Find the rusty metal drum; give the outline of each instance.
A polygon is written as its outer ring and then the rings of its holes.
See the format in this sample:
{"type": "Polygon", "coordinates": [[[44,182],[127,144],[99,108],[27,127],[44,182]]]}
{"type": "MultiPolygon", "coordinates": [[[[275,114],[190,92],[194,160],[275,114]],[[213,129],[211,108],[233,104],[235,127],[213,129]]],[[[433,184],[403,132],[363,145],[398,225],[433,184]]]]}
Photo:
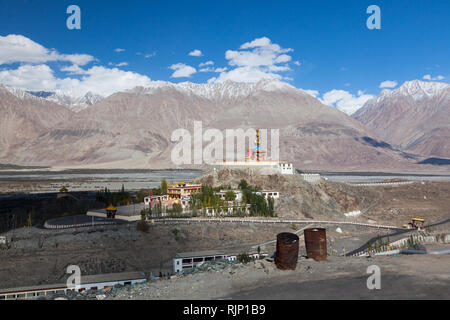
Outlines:
{"type": "Polygon", "coordinates": [[[297,265],[299,248],[299,238],[296,234],[290,233],[281,233],[277,235],[276,255],[275,262],[278,269],[285,270],[295,270],[297,265]]]}
{"type": "Polygon", "coordinates": [[[323,261],[327,259],[327,248],[326,233],[326,229],[322,228],[312,228],[304,230],[304,235],[307,257],[311,258],[317,261],[323,261]]]}

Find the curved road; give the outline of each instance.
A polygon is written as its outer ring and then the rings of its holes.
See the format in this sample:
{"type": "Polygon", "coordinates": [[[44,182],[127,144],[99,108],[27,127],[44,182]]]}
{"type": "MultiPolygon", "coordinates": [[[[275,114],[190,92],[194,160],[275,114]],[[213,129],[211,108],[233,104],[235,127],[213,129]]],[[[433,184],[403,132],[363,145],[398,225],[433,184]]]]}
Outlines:
{"type": "MultiPolygon", "coordinates": [[[[400,235],[403,235],[408,233],[412,233],[418,231],[415,229],[401,229],[403,230],[398,230],[398,231],[388,235],[374,237],[372,238],[363,245],[357,249],[354,250],[346,254],[346,256],[351,256],[366,250],[368,247],[368,243],[373,243],[379,238],[383,239],[389,237],[390,240],[397,240],[401,239],[400,235]]],[[[450,218],[445,219],[445,220],[426,225],[426,227],[430,227],[445,224],[450,222],[450,218]]]]}
{"type": "Polygon", "coordinates": [[[371,228],[393,230],[404,230],[404,228],[394,226],[384,225],[378,225],[361,223],[342,221],[333,221],[311,220],[290,220],[272,219],[268,219],[226,218],[163,218],[161,219],[151,219],[152,222],[157,223],[185,223],[198,222],[237,223],[257,223],[280,224],[308,224],[312,223],[323,224],[350,225],[361,226],[371,228]]]}

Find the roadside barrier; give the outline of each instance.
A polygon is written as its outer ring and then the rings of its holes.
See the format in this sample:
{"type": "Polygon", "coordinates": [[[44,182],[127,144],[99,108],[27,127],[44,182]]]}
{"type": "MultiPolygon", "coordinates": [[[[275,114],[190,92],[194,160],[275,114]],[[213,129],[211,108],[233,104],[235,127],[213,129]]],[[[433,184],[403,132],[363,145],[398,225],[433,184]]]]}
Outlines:
{"type": "Polygon", "coordinates": [[[81,227],[89,227],[103,225],[111,225],[116,224],[115,222],[111,221],[112,222],[106,221],[96,221],[98,222],[94,222],[94,225],[92,222],[86,223],[74,224],[60,225],[54,225],[50,224],[47,222],[44,223],[44,228],[49,229],[69,229],[81,227]]]}
{"type": "Polygon", "coordinates": [[[347,225],[351,225],[367,227],[380,229],[397,230],[404,230],[404,228],[394,226],[384,225],[378,225],[362,223],[342,221],[334,221],[312,220],[294,220],[272,219],[268,219],[228,218],[168,218],[164,219],[154,219],[154,223],[188,223],[192,222],[225,223],[251,223],[284,224],[309,224],[313,223],[318,224],[330,224],[347,225]]]}
{"type": "Polygon", "coordinates": [[[365,183],[348,183],[349,185],[354,186],[392,186],[403,185],[412,184],[416,182],[414,181],[405,181],[403,182],[383,182],[365,183]]]}

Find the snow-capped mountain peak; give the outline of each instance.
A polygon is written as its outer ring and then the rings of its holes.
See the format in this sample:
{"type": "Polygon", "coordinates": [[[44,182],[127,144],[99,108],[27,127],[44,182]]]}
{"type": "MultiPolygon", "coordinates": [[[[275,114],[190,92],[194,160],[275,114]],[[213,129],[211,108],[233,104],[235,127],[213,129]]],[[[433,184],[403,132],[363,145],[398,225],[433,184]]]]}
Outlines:
{"type": "Polygon", "coordinates": [[[87,92],[86,94],[80,96],[63,93],[58,91],[52,95],[46,98],[47,100],[52,101],[56,103],[61,104],[77,111],[83,109],[100,101],[105,97],[91,92],[87,92]]]}
{"type": "Polygon", "coordinates": [[[426,82],[418,80],[414,80],[410,81],[407,81],[401,85],[398,89],[392,90],[385,89],[380,94],[379,98],[392,97],[397,95],[400,96],[407,96],[411,97],[415,101],[421,100],[425,98],[431,98],[440,94],[444,90],[450,88],[449,84],[441,82],[426,82]]]}
{"type": "Polygon", "coordinates": [[[211,100],[227,98],[231,99],[248,96],[253,93],[263,91],[269,92],[274,91],[279,91],[292,90],[302,94],[306,94],[304,91],[296,88],[287,83],[273,79],[265,79],[255,83],[247,83],[230,81],[230,80],[218,83],[213,83],[199,84],[190,82],[174,83],[162,81],[153,81],[148,87],[137,87],[128,91],[129,92],[139,94],[153,94],[159,89],[170,88],[189,95],[196,95],[211,100]]]}
{"type": "Polygon", "coordinates": [[[55,92],[39,91],[27,91],[19,88],[7,86],[0,84],[0,89],[6,90],[21,100],[26,99],[32,99],[44,101],[50,101],[59,104],[68,108],[72,110],[77,111],[81,110],[102,100],[104,97],[98,94],[92,92],[88,92],[81,96],[64,93],[59,91],[55,92]]]}
{"type": "Polygon", "coordinates": [[[0,89],[6,90],[7,91],[16,97],[22,100],[25,99],[33,99],[38,100],[43,99],[37,95],[31,93],[19,88],[7,86],[2,84],[0,84],[0,89]]]}

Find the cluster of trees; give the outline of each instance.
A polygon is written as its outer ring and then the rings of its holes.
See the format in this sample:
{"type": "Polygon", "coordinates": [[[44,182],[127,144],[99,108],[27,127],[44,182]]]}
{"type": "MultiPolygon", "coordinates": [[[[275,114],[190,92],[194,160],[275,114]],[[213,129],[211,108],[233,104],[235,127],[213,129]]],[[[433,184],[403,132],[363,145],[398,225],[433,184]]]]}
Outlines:
{"type": "Polygon", "coordinates": [[[210,186],[205,185],[201,188],[200,192],[196,193],[191,196],[190,202],[190,206],[194,214],[198,210],[200,210],[208,207],[209,208],[217,209],[226,205],[225,201],[221,199],[220,195],[215,194],[216,189],[210,186]]]}
{"type": "Polygon", "coordinates": [[[137,192],[136,195],[138,202],[144,202],[144,198],[150,195],[149,194],[151,191],[152,196],[165,195],[167,194],[167,190],[168,184],[166,180],[164,178],[161,182],[161,183],[160,187],[149,189],[144,190],[144,189],[137,192]]]}
{"type": "Polygon", "coordinates": [[[389,247],[390,241],[388,236],[385,242],[380,236],[378,236],[374,243],[369,242],[368,245],[368,251],[369,253],[373,252],[375,253],[380,252],[387,251],[391,248],[389,247]]]}
{"type": "MultiPolygon", "coordinates": [[[[262,194],[256,194],[260,189],[256,186],[249,185],[245,179],[242,179],[238,186],[243,195],[243,200],[240,204],[236,200],[236,194],[232,189],[230,185],[226,186],[215,187],[204,185],[199,192],[192,195],[190,201],[190,206],[193,216],[204,213],[206,208],[210,208],[216,211],[221,208],[226,211],[228,210],[229,202],[233,201],[232,207],[237,209],[237,215],[244,214],[246,206],[250,204],[250,215],[255,216],[275,216],[274,207],[274,198],[268,198],[267,201],[262,194]],[[227,190],[225,194],[225,200],[219,195],[215,193],[221,190],[227,190]]],[[[160,187],[151,189],[152,195],[162,195],[167,194],[167,181],[163,179],[160,187]]],[[[161,203],[159,206],[143,210],[141,214],[149,215],[162,213],[161,203]]],[[[183,212],[181,204],[175,203],[172,208],[166,211],[170,214],[179,214],[183,212]]],[[[137,195],[139,201],[143,202],[145,197],[148,196],[148,191],[141,190],[137,195]]]]}
{"type": "Polygon", "coordinates": [[[107,206],[113,204],[111,205],[118,206],[129,205],[131,202],[131,197],[129,193],[125,191],[124,186],[123,184],[121,190],[117,192],[113,192],[106,188],[102,191],[97,192],[96,199],[97,201],[101,202],[107,206]]]}
{"type": "Polygon", "coordinates": [[[242,203],[237,203],[235,191],[231,190],[231,186],[223,186],[214,188],[210,186],[202,186],[201,191],[191,197],[190,203],[194,216],[198,210],[201,210],[208,207],[215,209],[223,208],[227,211],[229,201],[233,201],[233,208],[240,208],[239,212],[244,212],[246,205],[250,204],[250,215],[257,216],[275,216],[274,207],[274,199],[270,198],[266,200],[262,194],[256,194],[260,189],[255,186],[249,185],[245,179],[242,179],[238,186],[243,195],[243,199],[242,203]],[[224,200],[214,192],[227,189],[224,200]]]}
{"type": "Polygon", "coordinates": [[[164,211],[162,207],[161,203],[156,204],[152,209],[151,207],[142,209],[141,211],[141,215],[144,219],[145,217],[149,217],[153,214],[160,215],[163,211],[168,214],[171,215],[176,216],[182,213],[183,211],[182,205],[178,203],[174,203],[172,207],[173,208],[168,208],[164,211]]]}
{"type": "Polygon", "coordinates": [[[211,208],[217,212],[220,208],[221,209],[226,212],[229,207],[233,207],[237,211],[235,211],[238,216],[244,215],[245,209],[245,204],[236,202],[236,193],[232,190],[231,191],[231,186],[224,186],[216,187],[206,186],[202,186],[202,189],[197,193],[191,196],[190,203],[190,207],[192,211],[192,215],[195,216],[200,213],[201,214],[205,213],[205,208],[211,208]],[[225,199],[222,199],[220,195],[214,193],[224,189],[228,189],[225,195],[225,199]],[[229,202],[229,201],[234,201],[230,206],[229,202]]]}
{"type": "Polygon", "coordinates": [[[274,200],[271,196],[266,200],[262,194],[255,193],[261,190],[258,187],[249,185],[245,179],[242,179],[239,184],[239,188],[242,192],[243,196],[243,200],[246,204],[250,204],[250,215],[257,216],[268,216],[273,217],[275,216],[274,207],[274,200]]]}

